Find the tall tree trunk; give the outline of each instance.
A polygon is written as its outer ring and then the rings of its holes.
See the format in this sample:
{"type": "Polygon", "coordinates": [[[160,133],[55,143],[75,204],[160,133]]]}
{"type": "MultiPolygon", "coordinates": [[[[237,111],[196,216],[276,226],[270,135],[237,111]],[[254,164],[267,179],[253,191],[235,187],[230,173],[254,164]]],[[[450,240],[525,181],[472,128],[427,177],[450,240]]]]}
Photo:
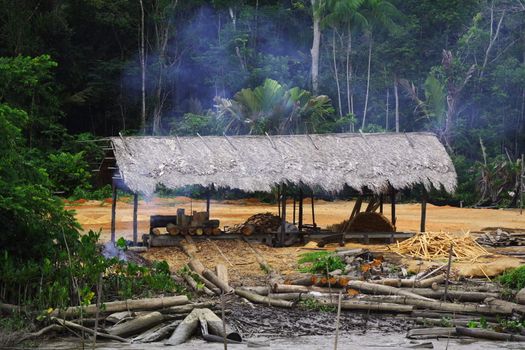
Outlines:
{"type": "Polygon", "coordinates": [[[390,97],[389,93],[389,89],[387,86],[386,99],[386,111],[385,126],[385,130],[388,131],[389,127],[389,97],[390,97]]]}
{"type": "Polygon", "coordinates": [[[362,125],[361,129],[364,129],[366,121],[367,112],[369,95],[370,81],[371,62],[372,46],[372,35],[370,32],[369,37],[368,58],[367,79],[366,91],[365,98],[365,103],[363,113],[362,125]]]}
{"type": "Polygon", "coordinates": [[[342,117],[342,107],[341,94],[341,90],[339,80],[338,69],[336,55],[336,30],[337,29],[333,28],[332,43],[333,64],[334,68],[334,74],[336,85],[337,90],[338,108],[338,112],[340,117],[342,117]]]}
{"type": "Polygon", "coordinates": [[[346,52],[346,88],[347,102],[348,114],[354,114],[353,98],[353,94],[351,86],[352,82],[352,67],[351,62],[352,40],[352,36],[351,32],[350,25],[348,25],[348,36],[346,52]]]}
{"type": "Polygon", "coordinates": [[[397,75],[394,79],[394,84],[395,104],[395,131],[398,132],[399,132],[399,101],[398,86],[398,82],[397,75]]]}
{"type": "Polygon", "coordinates": [[[142,0],[139,0],[141,11],[140,37],[140,47],[139,52],[141,71],[141,125],[142,133],[146,135],[146,95],[145,86],[146,78],[145,55],[145,39],[144,35],[145,29],[145,16],[143,2],[142,0]]]}
{"type": "Polygon", "coordinates": [[[318,2],[323,0],[311,0],[312,11],[313,25],[313,39],[311,51],[311,59],[312,57],[311,68],[312,90],[314,95],[318,95],[319,91],[319,69],[320,47],[321,34],[320,27],[320,18],[319,14],[317,10],[318,2]]]}

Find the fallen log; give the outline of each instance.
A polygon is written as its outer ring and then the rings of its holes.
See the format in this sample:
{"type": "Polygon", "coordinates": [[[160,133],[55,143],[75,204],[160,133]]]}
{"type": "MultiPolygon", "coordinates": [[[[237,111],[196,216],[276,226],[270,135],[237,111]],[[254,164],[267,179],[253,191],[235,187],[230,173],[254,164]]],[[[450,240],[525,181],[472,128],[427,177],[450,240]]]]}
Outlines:
{"type": "Polygon", "coordinates": [[[128,340],[118,336],[113,335],[95,331],[91,329],[77,324],[66,320],[55,317],[51,317],[50,319],[54,322],[63,327],[85,332],[98,337],[103,338],[120,341],[121,342],[129,343],[129,341],[128,340]]]}
{"type": "Polygon", "coordinates": [[[422,288],[426,288],[431,287],[433,283],[440,284],[445,281],[445,275],[439,275],[437,276],[421,280],[409,279],[392,279],[372,280],[368,281],[374,283],[384,285],[395,287],[403,287],[422,288]]]}
{"type": "Polygon", "coordinates": [[[510,302],[495,298],[496,297],[489,297],[484,300],[485,304],[492,306],[500,308],[508,311],[509,314],[515,312],[522,314],[524,314],[525,312],[525,305],[521,305],[516,303],[510,302]]]}
{"type": "Polygon", "coordinates": [[[18,343],[31,339],[38,338],[47,333],[55,331],[57,332],[63,330],[63,327],[57,324],[53,324],[43,328],[36,332],[24,334],[21,338],[16,341],[18,343]]]}
{"type": "Polygon", "coordinates": [[[238,342],[242,342],[242,338],[239,333],[233,330],[228,324],[224,324],[222,320],[213,312],[209,309],[205,308],[203,309],[199,309],[199,319],[202,324],[206,323],[208,329],[211,334],[219,337],[238,342]]]}
{"type": "Polygon", "coordinates": [[[215,302],[203,302],[201,303],[197,303],[175,306],[174,306],[159,310],[161,313],[166,314],[189,314],[193,309],[206,308],[211,308],[215,306],[215,302]]]}
{"type": "MultiPolygon", "coordinates": [[[[104,307],[103,312],[108,313],[113,313],[121,311],[151,310],[155,310],[177,305],[187,304],[189,301],[186,295],[181,295],[178,296],[137,299],[135,300],[130,299],[122,301],[118,301],[103,303],[104,307]]],[[[79,306],[72,306],[63,310],[57,309],[52,312],[51,316],[55,317],[59,315],[63,317],[77,316],[80,312],[79,306]]],[[[84,315],[94,315],[97,311],[97,304],[92,304],[83,308],[82,313],[84,315]]]]}
{"type": "Polygon", "coordinates": [[[216,274],[219,279],[220,280],[227,285],[229,284],[229,278],[228,271],[227,267],[223,264],[217,264],[215,268],[216,270],[216,274]]]}
{"type": "Polygon", "coordinates": [[[222,320],[210,310],[205,308],[203,309],[194,309],[177,327],[171,336],[164,344],[167,345],[179,345],[187,341],[197,329],[199,322],[204,323],[205,321],[207,329],[209,329],[212,334],[235,341],[242,341],[241,336],[227,325],[223,324],[222,320]],[[224,329],[226,329],[226,334],[224,333],[224,329]]]}
{"type": "Polygon", "coordinates": [[[483,339],[495,340],[512,341],[525,341],[525,336],[498,332],[482,329],[476,329],[461,327],[456,327],[456,332],[460,335],[483,339]]]}
{"type": "Polygon", "coordinates": [[[17,313],[21,312],[23,308],[17,305],[2,303],[0,303],[0,313],[11,314],[17,313]]]}
{"type": "Polygon", "coordinates": [[[406,337],[410,339],[425,339],[442,338],[446,338],[455,337],[458,335],[456,329],[458,328],[450,327],[435,327],[433,328],[418,328],[409,330],[406,337]]]}
{"type": "Polygon", "coordinates": [[[393,287],[389,286],[371,283],[360,281],[349,281],[347,286],[350,288],[362,291],[370,292],[375,294],[390,295],[399,295],[409,297],[415,299],[426,301],[433,301],[432,299],[424,297],[408,291],[393,287]]]}
{"type": "MultiPolygon", "coordinates": [[[[497,293],[474,292],[455,290],[447,290],[447,297],[449,300],[453,300],[465,302],[480,302],[484,301],[488,297],[498,297],[497,293]]],[[[411,292],[422,296],[434,299],[442,299],[444,295],[444,289],[440,289],[436,290],[423,288],[415,288],[410,290],[411,292]]]]}
{"type": "Polygon", "coordinates": [[[111,314],[105,318],[106,321],[114,324],[119,323],[127,319],[131,319],[142,314],[142,315],[148,313],[148,311],[144,312],[122,311],[121,312],[117,312],[111,314]]]}
{"type": "Polygon", "coordinates": [[[266,296],[262,296],[242,288],[236,288],[235,291],[236,294],[252,302],[256,303],[269,305],[279,307],[290,308],[295,304],[289,301],[273,299],[266,296]]]}
{"type": "Polygon", "coordinates": [[[197,258],[193,258],[189,261],[188,265],[190,268],[192,270],[197,274],[207,288],[217,295],[221,295],[221,291],[219,287],[203,275],[204,271],[207,270],[201,262],[197,258]]]}
{"type": "Polygon", "coordinates": [[[311,286],[313,284],[312,279],[312,275],[310,274],[308,274],[291,280],[287,280],[286,279],[285,284],[294,285],[311,286]]]}
{"type": "Polygon", "coordinates": [[[155,311],[144,315],[139,316],[129,321],[115,325],[108,330],[108,333],[116,336],[125,337],[135,334],[148,329],[161,323],[165,320],[163,315],[159,311],[155,311]]]}
{"type": "Polygon", "coordinates": [[[192,335],[197,329],[199,321],[199,316],[197,310],[193,310],[183,321],[179,323],[174,332],[164,344],[165,345],[178,345],[182,344],[191,338],[192,335]]]}
{"type": "MultiPolygon", "coordinates": [[[[312,292],[327,293],[331,293],[336,294],[343,290],[340,288],[331,288],[312,286],[289,285],[277,283],[273,285],[272,291],[275,293],[307,293],[312,292]]],[[[264,289],[260,289],[261,292],[264,292],[264,289]]],[[[260,294],[263,295],[265,294],[260,294]]]]}
{"type": "Polygon", "coordinates": [[[375,296],[368,296],[363,298],[367,300],[396,303],[408,305],[412,305],[417,307],[448,312],[455,313],[485,314],[489,315],[494,314],[506,315],[512,313],[506,309],[494,306],[486,305],[462,304],[455,303],[441,302],[433,300],[427,301],[429,300],[412,299],[414,298],[398,295],[393,295],[381,296],[377,295],[375,296]]]}
{"type": "Polygon", "coordinates": [[[216,294],[211,290],[205,285],[204,284],[201,288],[195,280],[189,273],[183,273],[182,275],[184,279],[188,284],[192,290],[199,294],[203,293],[209,296],[213,296],[216,294]]]}
{"type": "Polygon", "coordinates": [[[176,320],[166,325],[158,325],[161,327],[151,329],[140,335],[132,339],[132,343],[147,343],[159,341],[164,339],[170,335],[182,321],[180,320],[176,320]]]}

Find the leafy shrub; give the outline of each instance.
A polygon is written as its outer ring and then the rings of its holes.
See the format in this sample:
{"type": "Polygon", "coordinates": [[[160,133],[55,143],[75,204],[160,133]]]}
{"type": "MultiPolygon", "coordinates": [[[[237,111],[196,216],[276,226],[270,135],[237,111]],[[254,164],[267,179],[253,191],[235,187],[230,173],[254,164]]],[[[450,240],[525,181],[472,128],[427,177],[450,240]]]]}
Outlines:
{"type": "Polygon", "coordinates": [[[77,187],[87,188],[91,187],[89,180],[91,176],[89,172],[89,168],[87,163],[84,159],[84,153],[80,152],[75,154],[64,152],[58,152],[60,153],[50,154],[45,165],[54,190],[56,191],[63,192],[67,195],[71,194],[77,187]]]}
{"type": "Polygon", "coordinates": [[[327,275],[327,272],[330,272],[339,269],[343,270],[346,266],[342,258],[338,256],[331,252],[322,251],[318,252],[313,252],[305,253],[301,255],[298,261],[299,264],[304,264],[298,269],[302,272],[327,275]]]}
{"type": "Polygon", "coordinates": [[[509,270],[499,277],[499,282],[505,286],[509,288],[516,289],[520,289],[525,288],[525,265],[524,265],[517,268],[509,270]]]}

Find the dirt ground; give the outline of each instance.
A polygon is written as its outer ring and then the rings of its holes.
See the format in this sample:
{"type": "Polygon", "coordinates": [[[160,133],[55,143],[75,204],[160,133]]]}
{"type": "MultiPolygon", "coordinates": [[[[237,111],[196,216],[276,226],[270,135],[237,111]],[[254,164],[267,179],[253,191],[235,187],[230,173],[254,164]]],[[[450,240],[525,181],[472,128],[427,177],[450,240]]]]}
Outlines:
{"type": "MultiPolygon", "coordinates": [[[[518,210],[505,210],[458,208],[447,206],[436,206],[428,204],[426,231],[444,231],[449,232],[478,231],[488,227],[501,227],[525,230],[525,215],[520,215],[518,210]]],[[[235,201],[211,201],[211,218],[220,220],[221,227],[230,226],[244,222],[246,218],[256,213],[267,212],[277,213],[277,207],[252,200],[239,200],[235,201]]],[[[186,197],[156,198],[150,201],[140,201],[138,210],[139,234],[146,233],[149,228],[149,216],[154,215],[176,215],[176,208],[185,208],[189,214],[193,210],[201,211],[205,210],[205,201],[199,200],[192,200],[186,197]]],[[[97,230],[102,229],[102,240],[109,240],[110,236],[111,212],[111,203],[98,201],[89,201],[82,204],[72,203],[65,208],[76,211],[76,216],[85,231],[90,229],[97,230]]],[[[315,202],[315,215],[316,223],[322,227],[347,219],[354,205],[353,201],[339,201],[329,202],[320,200],[315,202]]],[[[397,226],[398,231],[414,232],[419,230],[421,212],[419,204],[398,204],[396,208],[397,226]]],[[[116,231],[117,237],[123,236],[128,239],[132,239],[132,221],[133,207],[131,201],[128,199],[117,203],[117,218],[116,231]]],[[[311,223],[311,211],[308,201],[305,210],[305,223],[311,223]]],[[[292,222],[292,204],[287,209],[287,219],[292,222]]],[[[385,205],[385,214],[388,218],[390,214],[390,205],[385,205]]]]}

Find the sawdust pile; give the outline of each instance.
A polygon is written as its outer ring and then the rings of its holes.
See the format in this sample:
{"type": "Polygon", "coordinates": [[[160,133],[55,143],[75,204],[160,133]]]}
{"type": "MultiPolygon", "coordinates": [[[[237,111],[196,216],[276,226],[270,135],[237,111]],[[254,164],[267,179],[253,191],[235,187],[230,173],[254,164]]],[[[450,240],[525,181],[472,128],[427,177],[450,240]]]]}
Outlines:
{"type": "Polygon", "coordinates": [[[403,256],[407,256],[428,261],[433,260],[448,259],[451,244],[452,246],[452,256],[454,261],[463,262],[473,262],[482,256],[491,254],[487,250],[478,244],[473,236],[468,232],[461,234],[454,234],[442,232],[425,232],[416,234],[414,237],[397,244],[388,246],[390,250],[403,256]]]}

